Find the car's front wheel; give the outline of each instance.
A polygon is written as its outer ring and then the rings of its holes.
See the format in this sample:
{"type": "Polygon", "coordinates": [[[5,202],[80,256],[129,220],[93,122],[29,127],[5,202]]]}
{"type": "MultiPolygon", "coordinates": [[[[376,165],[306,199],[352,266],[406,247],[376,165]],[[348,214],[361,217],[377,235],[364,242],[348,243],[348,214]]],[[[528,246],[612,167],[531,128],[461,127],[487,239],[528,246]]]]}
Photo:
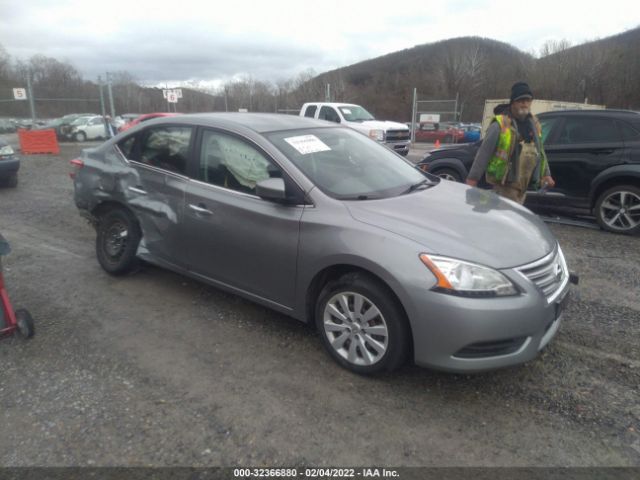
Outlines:
{"type": "Polygon", "coordinates": [[[630,185],[620,185],[611,188],[602,193],[597,200],[594,213],[599,224],[603,229],[616,233],[631,234],[640,232],[640,188],[630,185]]]}
{"type": "Polygon", "coordinates": [[[432,173],[437,176],[446,180],[457,182],[461,182],[462,180],[461,176],[455,170],[448,168],[443,168],[433,171],[432,173]]]}
{"type": "Polygon", "coordinates": [[[324,345],[333,358],[342,366],[356,373],[363,374],[372,374],[384,371],[391,371],[399,367],[405,362],[409,349],[409,330],[407,321],[403,311],[386,287],[376,280],[365,274],[354,272],[345,275],[327,284],[318,297],[315,314],[316,324],[324,345]]]}
{"type": "Polygon", "coordinates": [[[79,132],[75,133],[74,137],[77,142],[84,142],[87,140],[87,136],[85,132],[79,132]]]}
{"type": "Polygon", "coordinates": [[[124,209],[117,208],[110,210],[100,217],[97,225],[96,252],[98,260],[103,269],[113,275],[122,275],[133,271],[138,265],[136,254],[141,237],[141,232],[138,222],[132,213],[124,209]]]}

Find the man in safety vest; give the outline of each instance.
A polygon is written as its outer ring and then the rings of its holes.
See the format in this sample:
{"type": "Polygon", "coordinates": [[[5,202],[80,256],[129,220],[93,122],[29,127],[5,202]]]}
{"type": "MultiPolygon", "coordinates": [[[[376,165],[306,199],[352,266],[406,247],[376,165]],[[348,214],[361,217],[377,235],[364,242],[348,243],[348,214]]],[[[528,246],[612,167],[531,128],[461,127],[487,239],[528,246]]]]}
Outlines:
{"type": "Polygon", "coordinates": [[[518,81],[512,86],[509,104],[500,105],[494,109],[495,116],[476,155],[466,181],[469,186],[477,186],[479,178],[485,173],[487,182],[492,184],[496,193],[522,204],[525,200],[527,188],[531,185],[534,189],[545,189],[554,187],[555,183],[551,175],[542,142],[542,133],[539,121],[530,111],[533,95],[527,83],[518,81]]]}

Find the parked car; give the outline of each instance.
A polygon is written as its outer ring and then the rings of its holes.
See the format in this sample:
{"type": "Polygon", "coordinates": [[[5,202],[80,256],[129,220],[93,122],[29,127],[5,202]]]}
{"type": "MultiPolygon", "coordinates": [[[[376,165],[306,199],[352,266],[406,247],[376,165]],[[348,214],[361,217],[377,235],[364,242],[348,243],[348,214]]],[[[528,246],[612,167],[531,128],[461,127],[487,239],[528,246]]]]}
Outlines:
{"type": "Polygon", "coordinates": [[[71,128],[67,136],[78,142],[83,142],[89,140],[100,140],[108,138],[111,136],[108,130],[107,119],[101,116],[92,116],[86,117],[82,116],[70,123],[71,128]]]}
{"type": "MultiPolygon", "coordinates": [[[[535,208],[543,208],[569,212],[593,214],[601,228],[612,232],[631,234],[640,232],[640,113],[621,110],[576,110],[545,112],[538,116],[542,126],[545,149],[556,186],[547,193],[532,191],[527,193],[526,205],[535,208]]],[[[466,178],[481,142],[433,150],[417,165],[424,170],[450,180],[461,182],[466,178]]],[[[481,186],[490,188],[485,182],[481,186]]]]}
{"type": "Polygon", "coordinates": [[[71,133],[71,124],[79,118],[88,117],[94,117],[98,114],[84,113],[76,113],[74,114],[69,114],[59,118],[51,120],[44,125],[43,128],[53,128],[56,132],[56,136],[59,141],[64,141],[73,139],[71,133]]]}
{"type": "Polygon", "coordinates": [[[120,131],[120,128],[129,122],[133,121],[134,120],[140,116],[140,114],[136,114],[128,113],[127,114],[123,114],[116,116],[113,120],[113,124],[117,131],[120,131]]]}
{"type": "Polygon", "coordinates": [[[141,123],[155,118],[164,117],[169,117],[173,116],[180,115],[176,113],[162,112],[157,112],[155,113],[151,113],[139,115],[130,121],[126,123],[118,129],[118,132],[122,132],[127,130],[141,123]]]}
{"type": "Polygon", "coordinates": [[[15,122],[10,119],[9,119],[4,118],[0,119],[0,133],[15,133],[16,131],[16,126],[15,122]]]}
{"type": "Polygon", "coordinates": [[[420,122],[420,123],[415,133],[415,141],[435,143],[437,141],[443,143],[457,143],[463,140],[464,136],[464,131],[454,126],[445,124],[428,122],[420,122]]]}
{"type": "Polygon", "coordinates": [[[481,126],[473,124],[464,124],[459,127],[464,133],[463,137],[462,142],[469,143],[478,141],[481,137],[481,126]]]}
{"type": "Polygon", "coordinates": [[[418,365],[453,371],[468,372],[514,365],[533,359],[557,332],[566,302],[570,276],[562,250],[547,226],[528,209],[488,192],[439,179],[420,170],[379,143],[350,128],[309,118],[276,114],[224,113],[186,115],[149,121],[95,148],[83,150],[82,157],[72,160],[76,206],[97,227],[96,252],[101,268],[114,275],[131,272],[139,259],[179,272],[317,326],[327,351],[342,367],[364,374],[398,368],[410,354],[418,365]]]}
{"type": "Polygon", "coordinates": [[[0,186],[16,187],[18,183],[18,173],[20,166],[20,159],[15,153],[12,147],[4,140],[0,137],[0,186]]]}

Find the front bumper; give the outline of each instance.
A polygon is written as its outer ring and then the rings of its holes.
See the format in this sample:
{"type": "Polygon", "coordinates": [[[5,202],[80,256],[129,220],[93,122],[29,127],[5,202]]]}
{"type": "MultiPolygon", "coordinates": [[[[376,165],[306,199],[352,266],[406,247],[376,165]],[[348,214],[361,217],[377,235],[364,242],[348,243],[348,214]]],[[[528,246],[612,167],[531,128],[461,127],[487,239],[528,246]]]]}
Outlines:
{"type": "MultiPolygon", "coordinates": [[[[421,366],[459,373],[477,372],[520,364],[535,358],[557,333],[562,320],[563,313],[569,300],[569,282],[564,283],[551,302],[532,284],[518,277],[517,271],[508,275],[523,291],[519,296],[496,298],[468,298],[422,290],[409,316],[413,334],[415,363],[421,366]]],[[[412,296],[416,298],[417,290],[412,296]]]]}
{"type": "Polygon", "coordinates": [[[410,147],[412,142],[408,141],[402,141],[400,142],[386,142],[385,145],[392,150],[404,156],[406,156],[409,152],[410,147]]]}
{"type": "Polygon", "coordinates": [[[20,167],[20,159],[16,156],[10,156],[8,157],[0,157],[0,178],[7,178],[12,176],[17,173],[20,167]]]}

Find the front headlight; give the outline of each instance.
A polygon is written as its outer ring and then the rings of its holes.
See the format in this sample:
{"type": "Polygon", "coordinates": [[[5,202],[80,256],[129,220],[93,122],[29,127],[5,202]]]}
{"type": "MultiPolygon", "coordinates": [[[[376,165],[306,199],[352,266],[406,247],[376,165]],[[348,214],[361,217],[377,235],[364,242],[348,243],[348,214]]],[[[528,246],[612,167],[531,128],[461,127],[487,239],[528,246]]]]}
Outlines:
{"type": "Polygon", "coordinates": [[[369,137],[375,140],[382,142],[385,140],[385,134],[384,130],[374,129],[369,131],[369,137]]]}
{"type": "Polygon", "coordinates": [[[494,269],[456,259],[441,256],[421,254],[420,259],[436,277],[437,283],[433,289],[444,293],[472,297],[491,297],[517,295],[518,291],[512,282],[501,273],[494,269]]]}
{"type": "Polygon", "coordinates": [[[14,153],[14,151],[10,145],[5,145],[7,146],[0,147],[0,155],[6,156],[9,155],[13,155],[14,153]]]}

